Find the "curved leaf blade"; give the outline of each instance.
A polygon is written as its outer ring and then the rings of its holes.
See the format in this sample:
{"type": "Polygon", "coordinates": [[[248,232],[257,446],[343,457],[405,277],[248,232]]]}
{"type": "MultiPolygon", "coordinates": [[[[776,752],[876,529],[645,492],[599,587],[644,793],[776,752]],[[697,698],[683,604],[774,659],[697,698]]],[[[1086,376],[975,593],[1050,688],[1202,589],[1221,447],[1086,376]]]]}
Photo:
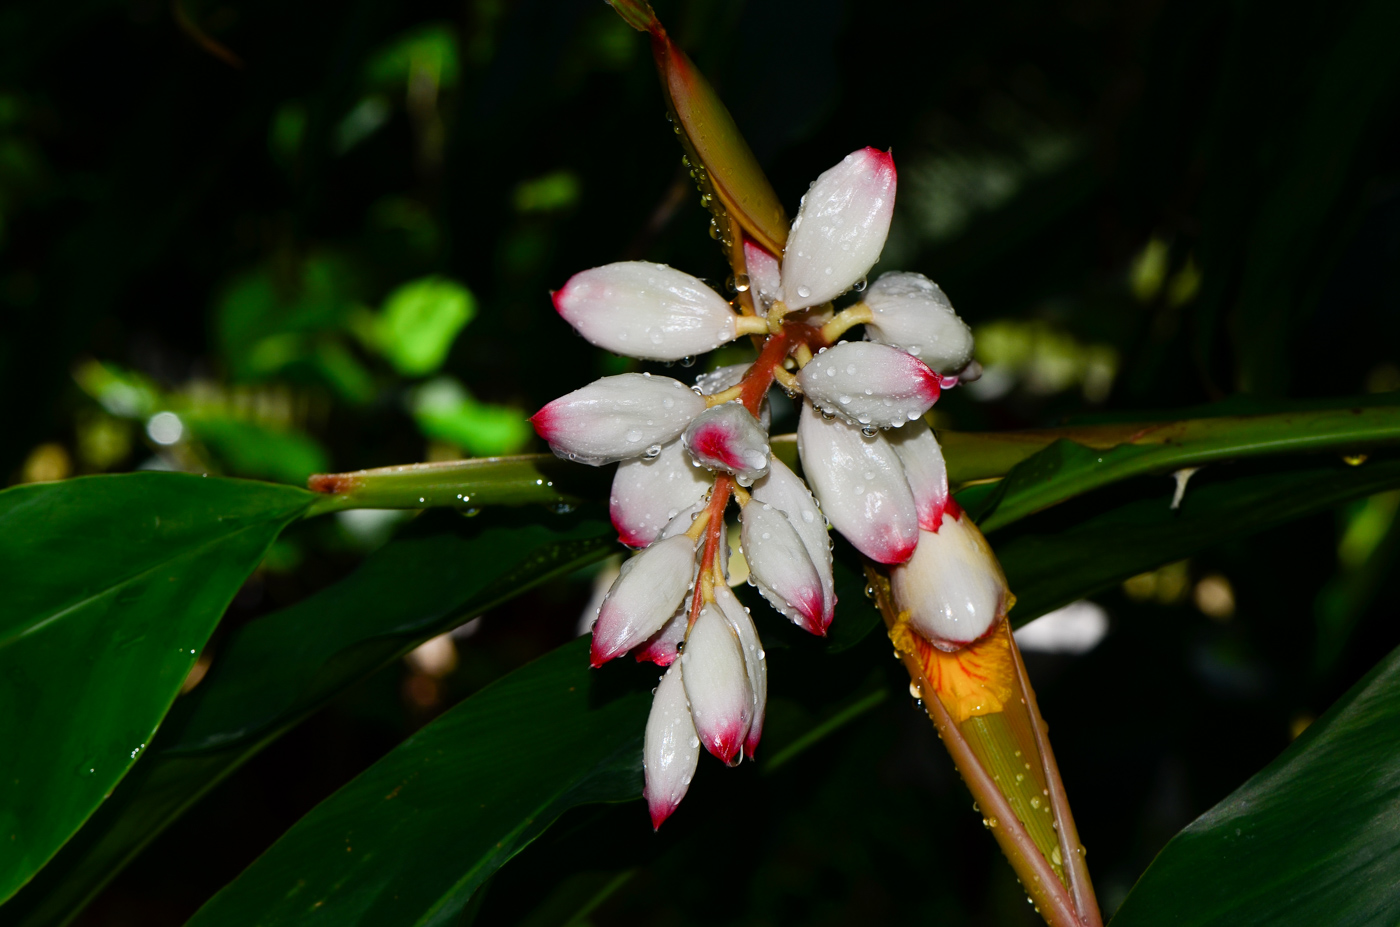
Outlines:
{"type": "Polygon", "coordinates": [[[546,515],[540,523],[520,525],[518,512],[507,525],[488,514],[469,520],[444,511],[422,515],[343,581],[288,608],[256,619],[229,634],[203,683],[176,706],[154,744],[110,798],[57,856],[3,910],[5,923],[23,927],[54,927],[68,922],[153,838],[242,764],[337,693],[424,640],[546,580],[595,561],[615,549],[611,525],[595,519],[546,515]]]}
{"type": "Polygon", "coordinates": [[[546,829],[565,810],[578,804],[632,800],[641,789],[640,747],[650,700],[644,689],[609,698],[587,665],[587,641],[580,638],[513,673],[447,712],[306,815],[280,840],[195,915],[190,927],[298,925],[443,925],[454,923],[480,883],[546,829]]]}
{"type": "Polygon", "coordinates": [[[1400,406],[1381,406],[1249,416],[1229,416],[1136,426],[1123,442],[1105,449],[1101,438],[1119,435],[1122,425],[1107,429],[1094,445],[1062,437],[1013,466],[994,494],[973,513],[988,532],[1091,490],[1139,475],[1166,472],[1225,460],[1327,451],[1349,452],[1400,442],[1400,406]]]}
{"type": "Polygon", "coordinates": [[[1400,486],[1400,460],[1388,459],[1351,467],[1339,462],[1257,472],[1205,472],[1194,478],[1178,510],[1170,509],[1170,481],[1160,480],[1158,493],[1122,501],[1084,499],[1085,510],[1071,513],[1049,512],[992,535],[991,540],[1018,600],[1010,615],[1017,626],[1049,611],[1112,586],[1139,573],[1170,563],[1234,538],[1242,537],[1329,508],[1338,503],[1400,486]]]}
{"type": "Polygon", "coordinates": [[[9,709],[1,716],[7,750],[0,767],[0,898],[8,898],[38,870],[98,807],[146,747],[225,608],[282,528],[305,510],[314,497],[297,488],[168,473],[139,473],[19,487],[0,493],[0,588],[6,589],[7,605],[0,617],[0,673],[9,709]]]}
{"type": "Polygon", "coordinates": [[[1211,925],[1287,927],[1388,925],[1400,918],[1400,830],[1394,825],[1400,814],[1400,709],[1400,652],[1392,652],[1264,770],[1172,839],[1132,890],[1111,923],[1116,927],[1205,927],[1211,925]]]}

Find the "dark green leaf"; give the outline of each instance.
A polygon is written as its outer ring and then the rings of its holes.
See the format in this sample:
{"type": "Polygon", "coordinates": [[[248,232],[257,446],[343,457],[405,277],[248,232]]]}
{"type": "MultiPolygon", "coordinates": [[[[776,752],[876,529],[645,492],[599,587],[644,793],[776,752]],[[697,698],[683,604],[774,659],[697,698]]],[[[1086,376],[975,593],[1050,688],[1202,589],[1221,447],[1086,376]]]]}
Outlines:
{"type": "Polygon", "coordinates": [[[1400,808],[1400,690],[1400,652],[1390,654],[1266,768],[1172,839],[1150,866],[1112,920],[1113,927],[1192,927],[1208,925],[1287,927],[1394,925],[1400,917],[1400,833],[1394,825],[1400,808]]]}
{"type": "Polygon", "coordinates": [[[5,588],[6,606],[0,618],[0,676],[6,688],[5,742],[11,745],[0,765],[0,807],[5,837],[0,842],[0,898],[8,898],[39,869],[103,801],[146,747],[227,604],[285,524],[302,513],[314,498],[301,489],[180,474],[140,473],[19,487],[0,493],[0,588],[5,588]]]}
{"type": "MultiPolygon", "coordinates": [[[[1031,514],[1097,488],[1142,474],[1161,473],[1232,459],[1326,451],[1349,452],[1400,441],[1400,406],[1377,406],[1250,416],[1226,416],[1138,426],[1116,446],[1104,447],[1102,440],[1084,444],[1063,436],[1014,466],[992,496],[983,500],[973,514],[985,530],[991,531],[1031,514]]],[[[1118,437],[1112,427],[1102,437],[1118,437]]]]}
{"type": "Polygon", "coordinates": [[[196,438],[208,447],[229,470],[239,475],[302,485],[311,474],[325,470],[328,464],[326,454],[316,441],[303,433],[280,430],[222,415],[192,414],[185,417],[196,438]]]}
{"type": "Polygon", "coordinates": [[[1400,460],[1384,458],[1354,468],[1339,461],[1286,468],[1211,468],[1194,476],[1178,510],[1170,509],[1172,482],[1164,478],[1152,484],[1156,490],[1145,497],[1126,488],[1099,492],[1074,503],[1075,508],[1046,512],[990,536],[1017,600],[1011,616],[1018,625],[1067,603],[1116,584],[1136,574],[1191,555],[1203,549],[1314,513],[1351,499],[1400,486],[1400,460]]]}
{"type": "Polygon", "coordinates": [[[542,524],[519,524],[521,513],[509,513],[510,525],[488,513],[472,520],[447,512],[427,512],[343,581],[287,609],[262,617],[234,631],[224,643],[207,677],[174,711],[156,743],[92,820],[5,910],[6,923],[34,927],[64,924],[128,861],[190,805],[248,759],[336,693],[426,639],[538,583],[605,556],[614,547],[612,527],[598,520],[546,515],[542,524]]]}
{"type": "Polygon", "coordinates": [[[632,800],[641,790],[640,746],[650,699],[644,688],[609,697],[602,690],[602,675],[588,669],[587,641],[580,639],[509,675],[446,713],[313,810],[190,920],[192,927],[294,924],[383,927],[454,923],[478,885],[543,831],[562,812],[581,803],[632,800]]]}

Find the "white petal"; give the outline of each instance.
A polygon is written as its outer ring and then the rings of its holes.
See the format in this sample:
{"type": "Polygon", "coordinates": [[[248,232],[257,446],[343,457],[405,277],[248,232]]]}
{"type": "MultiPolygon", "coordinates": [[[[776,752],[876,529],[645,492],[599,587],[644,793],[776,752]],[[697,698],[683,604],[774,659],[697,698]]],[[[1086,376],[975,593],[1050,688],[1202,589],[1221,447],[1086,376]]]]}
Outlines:
{"type": "Polygon", "coordinates": [[[657,828],[673,812],[685,795],[698,765],[700,746],[687,698],[680,664],[673,664],[657,686],[645,731],[643,760],[645,777],[644,795],[648,803],[653,826],[657,828]]]}
{"type": "Polygon", "coordinates": [[[765,316],[772,303],[782,299],[781,278],[781,271],[778,259],[758,245],[746,240],[744,245],[745,261],[756,310],[765,316]]]}
{"type": "Polygon", "coordinates": [[[623,543],[633,547],[645,547],[657,538],[668,523],[680,512],[689,508],[704,497],[712,484],[711,474],[702,468],[696,467],[678,439],[660,448],[660,453],[653,458],[641,457],[619,463],[612,485],[610,500],[611,519],[623,543]]]}
{"type": "Polygon", "coordinates": [[[694,417],[705,409],[704,400],[677,380],[645,374],[630,373],[603,378],[551,402],[530,419],[537,432],[558,456],[579,462],[596,465],[643,455],[652,447],[659,448],[679,435],[694,417]]]}
{"type": "Polygon", "coordinates": [[[896,272],[881,275],[868,289],[863,300],[873,313],[875,319],[864,327],[869,340],[895,346],[918,357],[939,374],[954,375],[966,368],[972,359],[973,337],[970,327],[957,315],[943,291],[932,281],[920,274],[896,272]]]}
{"type": "Polygon", "coordinates": [[[698,279],[662,264],[636,261],[616,263],[578,273],[553,295],[555,309],[590,343],[616,353],[643,359],[673,361],[707,352],[736,338],[735,314],[725,299],[698,279]]]}
{"type": "Polygon", "coordinates": [[[743,508],[740,519],[743,551],[753,582],[770,603],[799,627],[819,635],[825,634],[826,597],[820,575],[806,547],[786,514],[769,503],[751,501],[743,508]]]}
{"type": "Polygon", "coordinates": [[[744,656],[745,667],[753,699],[752,715],[748,733],[745,738],[744,749],[747,756],[752,759],[760,739],[766,710],[767,682],[766,656],[751,617],[728,586],[718,585],[715,590],[716,602],[740,641],[744,656]]]}
{"type": "Polygon", "coordinates": [[[678,644],[683,641],[688,630],[689,608],[689,599],[684,599],[676,613],[637,650],[636,657],[638,662],[650,661],[661,667],[669,666],[679,654],[678,644]]]}
{"type": "Polygon", "coordinates": [[[694,572],[695,542],[683,534],[657,542],[626,561],[602,605],[593,629],[591,659],[595,667],[642,643],[664,625],[682,602],[694,572]]]}
{"type": "Polygon", "coordinates": [[[782,289],[787,307],[794,310],[820,305],[840,295],[864,277],[880,256],[889,228],[895,199],[896,173],[891,155],[868,147],[851,154],[819,176],[803,199],[786,245],[781,274],[782,289]]]}
{"type": "Polygon", "coordinates": [[[1008,588],[1000,567],[980,531],[968,518],[945,514],[938,532],[921,532],[917,550],[909,562],[891,569],[890,578],[895,605],[902,612],[907,612],[911,626],[940,649],[954,650],[981,637],[1006,610],[1008,588]]]}
{"type": "Polygon", "coordinates": [[[697,416],[685,430],[682,439],[687,450],[697,463],[712,470],[734,474],[741,485],[747,486],[767,472],[771,455],[767,434],[757,419],[739,402],[727,402],[709,409],[697,416]]]}
{"type": "Polygon", "coordinates": [[[700,612],[688,636],[679,663],[683,666],[685,687],[696,729],[705,748],[728,764],[742,747],[752,718],[753,695],[749,685],[742,648],[737,635],[717,607],[707,604],[700,612]]]}
{"type": "Polygon", "coordinates": [[[914,499],[896,452],[883,434],[866,438],[859,429],[837,419],[827,420],[808,403],[804,403],[798,427],[798,445],[805,475],[831,524],[863,554],[884,564],[902,563],[912,555],[918,540],[918,517],[914,499]]]}
{"type": "Polygon", "coordinates": [[[943,513],[949,502],[949,489],[946,463],[937,440],[928,424],[921,419],[898,431],[889,433],[888,437],[902,464],[917,507],[920,527],[927,531],[934,531],[941,525],[943,513]]]}
{"type": "Polygon", "coordinates": [[[797,375],[802,390],[818,409],[836,414],[851,423],[879,428],[898,427],[920,418],[938,399],[940,392],[939,377],[918,359],[897,348],[869,342],[845,342],[832,347],[814,357],[797,375]]]}
{"type": "Polygon", "coordinates": [[[770,466],[770,474],[753,485],[752,494],[754,500],[771,505],[784,513],[800,538],[820,577],[823,594],[823,609],[818,634],[823,634],[832,621],[837,600],[834,589],[833,564],[828,524],[806,484],[779,460],[775,457],[770,466]]]}

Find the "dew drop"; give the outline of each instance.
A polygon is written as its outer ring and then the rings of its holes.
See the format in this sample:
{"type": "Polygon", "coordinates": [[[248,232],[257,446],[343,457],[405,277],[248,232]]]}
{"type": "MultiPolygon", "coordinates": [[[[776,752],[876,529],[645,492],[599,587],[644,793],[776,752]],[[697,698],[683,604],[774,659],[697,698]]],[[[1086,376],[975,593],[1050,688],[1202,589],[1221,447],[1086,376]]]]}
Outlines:
{"type": "Polygon", "coordinates": [[[856,368],[854,364],[847,364],[846,371],[847,375],[852,375],[852,376],[856,374],[856,368]]]}
{"type": "Polygon", "coordinates": [[[643,436],[641,430],[633,429],[626,433],[625,440],[629,443],[635,443],[641,441],[643,436]]]}
{"type": "Polygon", "coordinates": [[[865,425],[861,430],[862,435],[867,438],[873,438],[877,436],[879,429],[872,425],[865,425]]]}
{"type": "Polygon", "coordinates": [[[805,286],[798,286],[797,293],[798,297],[805,300],[811,296],[811,291],[809,287],[805,286]]]}
{"type": "Polygon", "coordinates": [[[680,365],[687,368],[693,366],[696,362],[696,358],[693,356],[685,356],[680,361],[680,365]]]}
{"type": "Polygon", "coordinates": [[[853,289],[855,292],[860,293],[864,292],[867,288],[868,282],[866,277],[862,277],[854,284],[853,289]]]}
{"type": "Polygon", "coordinates": [[[748,291],[750,287],[750,279],[748,275],[744,274],[740,274],[733,277],[733,285],[735,290],[740,293],[748,291]]]}
{"type": "Polygon", "coordinates": [[[655,459],[661,452],[662,448],[660,444],[653,444],[644,450],[644,457],[647,459],[655,459]]]}

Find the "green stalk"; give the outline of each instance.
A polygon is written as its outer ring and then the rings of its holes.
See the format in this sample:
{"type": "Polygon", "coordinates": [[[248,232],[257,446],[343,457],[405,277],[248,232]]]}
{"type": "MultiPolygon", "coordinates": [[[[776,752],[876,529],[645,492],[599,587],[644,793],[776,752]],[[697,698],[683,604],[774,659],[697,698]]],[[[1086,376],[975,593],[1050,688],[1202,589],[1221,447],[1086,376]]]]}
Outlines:
{"type": "Polygon", "coordinates": [[[518,505],[536,503],[568,506],[605,498],[612,471],[578,466],[546,454],[515,456],[405,465],[346,473],[314,475],[308,482],[310,489],[325,495],[308,509],[308,516],[355,508],[409,508],[452,507],[470,509],[488,505],[518,505]]]}

